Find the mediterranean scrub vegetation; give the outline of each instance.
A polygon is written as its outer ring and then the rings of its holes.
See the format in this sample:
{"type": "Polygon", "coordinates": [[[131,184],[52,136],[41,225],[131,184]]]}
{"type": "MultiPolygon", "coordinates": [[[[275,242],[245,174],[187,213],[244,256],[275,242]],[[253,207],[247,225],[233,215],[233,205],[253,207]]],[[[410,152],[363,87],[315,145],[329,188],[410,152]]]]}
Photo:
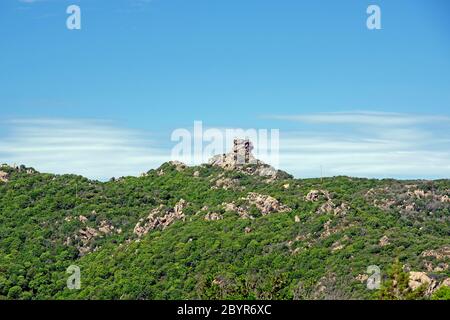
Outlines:
{"type": "Polygon", "coordinates": [[[137,177],[123,177],[104,182],[89,180],[80,176],[40,173],[31,168],[2,165],[0,173],[0,299],[449,299],[450,227],[450,180],[406,181],[350,178],[344,176],[320,179],[295,179],[286,173],[271,178],[210,165],[191,167],[172,162],[137,177]],[[70,290],[67,286],[67,267],[77,265],[82,273],[80,290],[70,290]],[[366,271],[371,264],[380,267],[380,289],[369,290],[366,283],[372,275],[366,271]]]}

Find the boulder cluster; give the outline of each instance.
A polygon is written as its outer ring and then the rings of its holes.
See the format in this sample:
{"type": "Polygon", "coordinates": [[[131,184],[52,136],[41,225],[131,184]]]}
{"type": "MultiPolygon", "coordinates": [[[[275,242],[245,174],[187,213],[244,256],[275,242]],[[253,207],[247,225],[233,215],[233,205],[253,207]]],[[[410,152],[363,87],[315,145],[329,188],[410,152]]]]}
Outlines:
{"type": "Polygon", "coordinates": [[[254,204],[262,214],[262,215],[266,215],[272,213],[289,212],[293,210],[287,206],[282,204],[276,199],[268,195],[262,195],[254,192],[250,192],[245,199],[251,204],[254,204]]]}
{"type": "MultiPolygon", "coordinates": [[[[74,235],[72,237],[68,237],[65,242],[66,245],[71,245],[76,242],[77,251],[78,249],[80,256],[82,256],[96,249],[93,244],[95,239],[101,237],[114,233],[120,234],[123,230],[120,228],[115,228],[111,223],[106,220],[101,220],[99,226],[95,228],[87,225],[89,219],[83,215],[79,215],[76,219],[84,226],[74,235]]],[[[67,223],[73,221],[73,218],[69,216],[64,219],[67,223]]],[[[97,214],[93,210],[91,214],[97,214]]]]}
{"type": "Polygon", "coordinates": [[[223,218],[223,216],[217,213],[213,212],[209,212],[205,215],[204,219],[208,221],[213,221],[222,220],[223,218]]]}
{"type": "Polygon", "coordinates": [[[424,210],[432,211],[437,208],[446,208],[450,207],[450,190],[437,191],[435,190],[426,190],[416,185],[407,185],[403,186],[400,186],[396,189],[386,187],[384,188],[373,188],[368,191],[365,196],[375,206],[383,211],[396,210],[403,214],[414,213],[420,213],[424,210]],[[426,202],[426,206],[422,204],[426,202]]]}
{"type": "MultiPolygon", "coordinates": [[[[234,179],[222,177],[219,177],[214,183],[214,185],[210,188],[213,189],[223,189],[225,190],[234,189],[238,188],[240,183],[238,179],[234,179]]],[[[239,188],[242,189],[244,188],[239,188]]]]}
{"type": "Polygon", "coordinates": [[[411,290],[416,290],[421,287],[425,288],[425,296],[430,296],[439,289],[444,286],[450,286],[450,278],[447,278],[442,281],[438,281],[435,279],[427,275],[426,273],[422,272],[411,271],[409,274],[409,280],[408,285],[411,290]]]}
{"type": "Polygon", "coordinates": [[[421,257],[425,259],[424,264],[427,271],[432,272],[442,272],[448,270],[449,266],[450,256],[450,246],[445,246],[437,249],[427,250],[421,253],[421,257]]]}
{"type": "Polygon", "coordinates": [[[324,190],[312,190],[305,196],[305,200],[311,202],[315,202],[321,200],[331,200],[331,197],[328,191],[324,190]]]}
{"type": "Polygon", "coordinates": [[[250,212],[251,205],[254,205],[260,212],[264,216],[273,213],[291,212],[293,210],[291,208],[283,204],[273,197],[268,195],[264,195],[254,192],[250,192],[247,196],[240,199],[240,200],[244,200],[244,204],[236,204],[235,202],[222,204],[223,208],[228,212],[234,212],[238,213],[241,218],[246,219],[254,219],[250,212]]]}
{"type": "Polygon", "coordinates": [[[345,215],[350,208],[348,204],[344,203],[338,204],[334,203],[330,194],[327,190],[312,190],[305,196],[305,200],[309,202],[314,202],[325,201],[317,210],[317,214],[327,214],[331,213],[335,215],[345,215]]]}
{"type": "Polygon", "coordinates": [[[156,208],[151,211],[147,218],[143,218],[135,225],[133,233],[140,237],[157,228],[163,229],[163,230],[177,220],[185,219],[185,216],[183,212],[184,208],[189,204],[183,199],[180,199],[174,207],[164,211],[164,206],[162,205],[156,208]]]}

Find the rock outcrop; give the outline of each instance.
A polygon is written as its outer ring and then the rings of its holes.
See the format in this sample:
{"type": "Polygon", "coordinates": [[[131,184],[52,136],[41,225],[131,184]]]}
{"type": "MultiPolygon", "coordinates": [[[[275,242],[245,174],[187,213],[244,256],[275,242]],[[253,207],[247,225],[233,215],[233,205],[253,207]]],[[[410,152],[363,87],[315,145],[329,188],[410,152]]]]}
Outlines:
{"type": "Polygon", "coordinates": [[[450,246],[443,246],[443,247],[436,249],[427,250],[421,253],[421,257],[423,258],[425,267],[427,271],[432,272],[443,272],[448,270],[450,261],[450,246]]]}
{"type": "Polygon", "coordinates": [[[321,214],[329,214],[345,216],[350,208],[348,204],[344,202],[337,204],[333,202],[330,193],[326,190],[310,190],[305,197],[306,202],[320,202],[324,201],[316,211],[316,213],[321,214]]]}
{"type": "Polygon", "coordinates": [[[234,202],[230,203],[222,203],[222,205],[226,212],[235,212],[243,219],[254,219],[254,217],[249,214],[249,210],[248,206],[238,206],[234,202]]]}
{"type": "Polygon", "coordinates": [[[331,200],[331,198],[329,192],[325,190],[311,190],[305,197],[306,201],[313,202],[315,202],[321,200],[331,200]]]}
{"type": "MultiPolygon", "coordinates": [[[[366,192],[366,199],[373,203],[373,205],[384,211],[394,210],[406,215],[420,214],[424,211],[432,212],[438,209],[450,208],[449,190],[439,190],[438,188],[431,190],[425,190],[415,185],[400,185],[393,187],[373,188],[366,192]]],[[[426,187],[424,184],[422,187],[426,187]]]]}
{"type": "Polygon", "coordinates": [[[429,250],[422,252],[421,256],[424,257],[433,257],[437,259],[438,260],[442,260],[448,258],[450,258],[450,246],[444,246],[444,247],[437,249],[433,250],[429,250]]]}
{"type": "MultiPolygon", "coordinates": [[[[115,227],[108,222],[109,221],[103,220],[100,223],[100,228],[99,226],[98,231],[104,234],[109,234],[113,232],[115,228],[115,227]]],[[[120,231],[117,232],[120,233],[120,231]]],[[[119,228],[118,230],[120,230],[119,228]]]]}
{"type": "Polygon", "coordinates": [[[379,242],[379,246],[383,247],[389,245],[390,243],[390,242],[389,238],[385,235],[381,238],[380,238],[379,242]]]}
{"type": "Polygon", "coordinates": [[[252,192],[247,195],[246,199],[249,203],[254,205],[261,211],[262,215],[266,215],[272,213],[290,212],[292,209],[282,204],[276,199],[268,195],[263,195],[256,193],[252,192]]]}
{"type": "Polygon", "coordinates": [[[9,181],[8,179],[9,177],[8,173],[3,171],[0,171],[0,182],[5,182],[5,183],[9,181]]]}
{"type": "Polygon", "coordinates": [[[331,213],[335,215],[345,215],[349,209],[349,206],[345,203],[341,203],[340,205],[336,205],[333,201],[329,200],[323,204],[318,208],[317,213],[321,214],[323,213],[327,214],[331,213]]]}
{"type": "Polygon", "coordinates": [[[225,169],[234,169],[237,167],[242,166],[246,164],[257,164],[261,162],[256,159],[252,153],[253,148],[253,144],[247,139],[234,139],[234,144],[233,149],[230,153],[215,156],[209,160],[209,164],[216,166],[219,166],[225,169]]]}
{"type": "Polygon", "coordinates": [[[278,170],[256,158],[252,155],[253,145],[248,139],[234,139],[234,143],[233,150],[227,154],[216,155],[209,160],[209,164],[211,165],[220,167],[226,170],[233,170],[241,172],[245,174],[267,177],[272,180],[289,175],[286,173],[278,170]]]}
{"type": "Polygon", "coordinates": [[[441,281],[437,281],[437,280],[429,276],[425,272],[410,271],[409,274],[409,279],[408,286],[412,291],[416,290],[422,287],[424,288],[424,295],[428,297],[432,295],[432,294],[443,286],[450,286],[450,278],[447,278],[441,281]]]}
{"type": "Polygon", "coordinates": [[[213,212],[209,213],[207,213],[204,218],[205,220],[209,221],[213,221],[222,220],[223,218],[223,216],[217,213],[213,212]]]}
{"type": "Polygon", "coordinates": [[[99,235],[98,234],[97,230],[89,226],[84,229],[79,230],[80,238],[85,244],[95,237],[99,235]]]}
{"type": "Polygon", "coordinates": [[[82,229],[79,230],[79,235],[74,238],[78,238],[81,240],[81,244],[77,245],[77,249],[78,249],[80,255],[82,256],[92,251],[93,247],[92,249],[91,243],[99,234],[97,230],[91,227],[87,226],[86,228],[82,229]]]}
{"type": "MultiPolygon", "coordinates": [[[[88,220],[85,216],[81,215],[78,217],[78,221],[84,225],[76,234],[66,238],[65,245],[72,245],[75,241],[76,247],[79,252],[80,256],[82,256],[86,254],[96,250],[94,243],[94,239],[108,235],[114,232],[120,234],[123,230],[120,228],[115,228],[111,223],[106,220],[100,221],[100,225],[96,228],[95,227],[87,226],[88,220]]],[[[71,217],[67,217],[64,219],[67,223],[73,221],[71,217]]]]}
{"type": "Polygon", "coordinates": [[[450,287],[450,278],[446,278],[441,284],[441,286],[446,286],[450,287]]]}
{"type": "Polygon", "coordinates": [[[366,274],[359,274],[355,277],[355,281],[356,280],[362,283],[366,282],[369,276],[366,274]]]}
{"type": "Polygon", "coordinates": [[[338,251],[344,248],[346,246],[339,241],[335,241],[332,245],[331,247],[331,251],[333,252],[338,251]]]}
{"type": "Polygon", "coordinates": [[[291,208],[281,203],[276,199],[268,195],[263,195],[258,193],[250,192],[247,196],[240,199],[240,200],[244,200],[244,203],[239,205],[235,204],[235,202],[222,204],[223,208],[227,211],[237,212],[241,218],[248,219],[255,219],[250,213],[250,209],[253,204],[263,216],[269,214],[276,213],[291,212],[292,210],[291,208]]]}
{"type": "Polygon", "coordinates": [[[429,296],[436,290],[439,285],[436,281],[430,278],[427,274],[423,272],[418,272],[412,271],[410,272],[409,273],[409,280],[408,285],[410,289],[414,291],[421,287],[425,287],[425,296],[429,296]]]}
{"type": "MultiPolygon", "coordinates": [[[[320,234],[319,239],[324,239],[329,237],[330,236],[343,231],[353,226],[352,224],[349,224],[344,221],[346,220],[336,220],[341,222],[337,223],[333,223],[333,219],[332,221],[331,219],[326,221],[323,225],[323,229],[320,234]]],[[[347,240],[348,240],[346,236],[344,236],[346,241],[347,240]]]]}
{"type": "Polygon", "coordinates": [[[215,182],[214,186],[211,187],[211,189],[222,189],[226,190],[238,188],[240,183],[238,179],[225,178],[219,177],[215,182]]]}
{"type": "Polygon", "coordinates": [[[185,214],[184,216],[183,210],[188,204],[184,199],[180,199],[176,205],[172,208],[168,210],[164,210],[163,204],[156,208],[151,211],[147,218],[142,218],[135,226],[133,232],[139,237],[140,237],[146,234],[150,231],[159,228],[163,230],[177,220],[185,219],[185,214]]]}
{"type": "Polygon", "coordinates": [[[336,233],[335,229],[331,228],[332,220],[329,220],[325,222],[323,226],[323,232],[321,234],[321,238],[326,238],[335,233],[336,233]]]}
{"type": "Polygon", "coordinates": [[[174,160],[173,161],[169,161],[168,163],[173,166],[174,166],[177,171],[182,171],[187,168],[187,165],[180,161],[174,160]]]}

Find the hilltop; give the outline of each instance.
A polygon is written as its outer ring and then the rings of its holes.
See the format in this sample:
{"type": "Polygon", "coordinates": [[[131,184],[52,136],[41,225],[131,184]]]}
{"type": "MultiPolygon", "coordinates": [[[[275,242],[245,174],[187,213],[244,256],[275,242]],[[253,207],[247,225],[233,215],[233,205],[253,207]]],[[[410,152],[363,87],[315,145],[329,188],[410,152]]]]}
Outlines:
{"type": "Polygon", "coordinates": [[[411,180],[407,181],[352,178],[343,176],[319,179],[296,179],[259,161],[250,161],[239,162],[231,153],[213,158],[209,164],[189,167],[179,162],[169,162],[138,177],[124,177],[105,182],[93,181],[77,175],[57,175],[39,172],[31,168],[2,166],[0,170],[0,298],[17,299],[353,299],[412,299],[449,298],[450,228],[450,180],[411,180]],[[66,268],[75,264],[81,269],[81,290],[68,290],[66,268]],[[379,290],[367,290],[368,266],[380,267],[382,284],[379,290]]]}

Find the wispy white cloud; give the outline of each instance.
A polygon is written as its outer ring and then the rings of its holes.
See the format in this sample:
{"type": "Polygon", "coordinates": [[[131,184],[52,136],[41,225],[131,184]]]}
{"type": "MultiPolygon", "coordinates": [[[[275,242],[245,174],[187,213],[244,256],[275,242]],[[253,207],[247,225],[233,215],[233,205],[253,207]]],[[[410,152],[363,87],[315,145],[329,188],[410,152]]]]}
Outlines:
{"type": "Polygon", "coordinates": [[[167,153],[157,146],[157,142],[149,138],[147,134],[133,130],[117,127],[113,123],[105,121],[50,119],[19,119],[2,123],[6,127],[7,137],[0,139],[0,158],[2,162],[22,164],[32,166],[41,171],[56,173],[74,173],[97,179],[107,179],[113,176],[137,175],[159,165],[170,157],[167,153]]]}
{"type": "Polygon", "coordinates": [[[17,0],[22,3],[27,3],[29,4],[39,2],[46,1],[44,0],[17,0]]]}
{"type": "Polygon", "coordinates": [[[423,115],[380,112],[357,111],[355,112],[341,112],[319,113],[296,115],[279,115],[269,116],[269,118],[280,120],[286,120],[317,124],[353,124],[362,125],[385,126],[406,125],[410,125],[433,122],[446,122],[450,124],[450,117],[445,116],[423,115]]]}
{"type": "MultiPolygon", "coordinates": [[[[344,117],[342,113],[329,113],[320,117],[315,114],[298,115],[296,119],[309,119],[302,121],[308,126],[299,124],[298,128],[287,130],[280,128],[279,168],[299,177],[319,177],[322,166],[324,176],[344,175],[365,177],[420,178],[450,178],[450,124],[446,117],[427,115],[419,117],[414,115],[364,112],[347,112],[344,117]],[[395,119],[388,123],[379,123],[387,119],[395,119]]],[[[90,178],[105,179],[115,176],[135,175],[156,167],[171,158],[171,149],[177,142],[171,143],[168,135],[164,148],[156,136],[140,131],[124,128],[112,122],[86,119],[69,120],[65,119],[17,119],[0,122],[0,162],[23,164],[34,167],[40,171],[58,173],[76,173],[90,178]]],[[[262,160],[270,162],[270,157],[261,156],[262,160]]],[[[227,128],[213,128],[222,132],[227,128]]],[[[224,146],[228,151],[230,146],[224,146]]],[[[204,146],[209,144],[205,141],[204,146]]]]}
{"type": "Polygon", "coordinates": [[[450,118],[444,116],[403,114],[397,113],[347,112],[341,113],[308,114],[292,116],[276,116],[272,118],[298,121],[308,124],[308,131],[300,131],[301,127],[295,131],[283,132],[280,145],[280,167],[301,177],[316,177],[320,175],[321,166],[326,176],[341,175],[368,177],[430,178],[450,178],[450,126],[450,118]]]}

